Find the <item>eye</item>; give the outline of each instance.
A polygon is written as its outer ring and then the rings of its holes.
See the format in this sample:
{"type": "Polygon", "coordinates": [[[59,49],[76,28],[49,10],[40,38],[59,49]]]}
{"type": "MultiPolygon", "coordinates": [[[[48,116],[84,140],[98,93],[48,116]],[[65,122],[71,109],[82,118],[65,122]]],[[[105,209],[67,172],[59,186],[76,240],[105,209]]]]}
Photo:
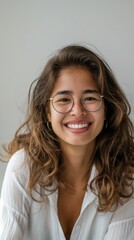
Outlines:
{"type": "Polygon", "coordinates": [[[98,101],[98,99],[92,96],[90,96],[83,98],[83,101],[86,102],[94,102],[98,101]]]}
{"type": "Polygon", "coordinates": [[[72,98],[68,95],[67,94],[63,95],[56,95],[54,98],[54,103],[57,104],[67,104],[71,102],[72,102],[72,98]]]}
{"type": "Polygon", "coordinates": [[[93,97],[87,97],[82,100],[86,101],[96,101],[97,99],[93,97]]]}
{"type": "Polygon", "coordinates": [[[59,102],[63,102],[64,103],[72,101],[68,98],[62,98],[56,101],[59,102]]]}
{"type": "Polygon", "coordinates": [[[95,93],[96,94],[92,93],[94,94],[88,94],[84,96],[83,95],[83,99],[82,97],[83,101],[88,103],[89,101],[89,103],[92,102],[92,103],[95,102],[99,101],[100,99],[99,95],[95,93]]]}

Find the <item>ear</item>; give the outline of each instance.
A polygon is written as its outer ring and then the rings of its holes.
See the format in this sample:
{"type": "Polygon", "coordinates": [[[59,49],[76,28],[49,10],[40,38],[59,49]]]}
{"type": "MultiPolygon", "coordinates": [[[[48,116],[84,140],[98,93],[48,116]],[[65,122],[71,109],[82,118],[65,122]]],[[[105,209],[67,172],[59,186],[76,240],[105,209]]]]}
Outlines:
{"type": "Polygon", "coordinates": [[[50,123],[51,121],[51,115],[49,111],[47,114],[47,118],[50,123]]]}

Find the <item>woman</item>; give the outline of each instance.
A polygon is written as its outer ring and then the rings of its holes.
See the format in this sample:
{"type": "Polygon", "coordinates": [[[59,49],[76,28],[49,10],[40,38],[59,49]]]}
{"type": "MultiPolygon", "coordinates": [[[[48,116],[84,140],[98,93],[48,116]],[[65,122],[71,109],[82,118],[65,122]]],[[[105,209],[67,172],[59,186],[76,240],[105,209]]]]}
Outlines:
{"type": "Polygon", "coordinates": [[[11,158],[7,168],[3,184],[1,196],[0,219],[0,240],[7,240],[20,239],[29,240],[63,240],[67,239],[74,240],[130,240],[134,239],[134,201],[133,197],[134,193],[133,185],[134,161],[134,155],[133,126],[129,116],[130,110],[130,106],[123,92],[115,79],[111,70],[105,61],[95,53],[83,46],[73,45],[69,45],[60,50],[57,54],[48,61],[41,76],[32,85],[29,92],[29,100],[28,117],[25,123],[19,128],[13,140],[9,145],[7,150],[11,158]],[[32,92],[32,86],[35,85],[32,92]]]}

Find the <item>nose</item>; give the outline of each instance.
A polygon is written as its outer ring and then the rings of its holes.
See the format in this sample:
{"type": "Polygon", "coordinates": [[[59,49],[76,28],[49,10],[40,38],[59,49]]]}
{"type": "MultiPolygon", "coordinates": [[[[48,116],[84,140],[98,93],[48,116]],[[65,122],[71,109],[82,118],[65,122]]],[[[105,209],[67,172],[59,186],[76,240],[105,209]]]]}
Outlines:
{"type": "Polygon", "coordinates": [[[70,112],[71,115],[74,115],[78,117],[82,115],[86,115],[87,112],[86,111],[82,106],[82,105],[79,99],[77,97],[77,100],[75,96],[74,99],[74,103],[72,108],[70,112]]]}

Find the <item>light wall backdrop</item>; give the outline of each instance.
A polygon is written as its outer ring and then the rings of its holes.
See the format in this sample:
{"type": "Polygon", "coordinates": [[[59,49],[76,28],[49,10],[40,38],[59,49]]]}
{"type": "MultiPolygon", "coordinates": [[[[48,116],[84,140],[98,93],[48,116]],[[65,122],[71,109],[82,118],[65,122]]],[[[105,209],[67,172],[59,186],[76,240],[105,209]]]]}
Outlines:
{"type": "MultiPolygon", "coordinates": [[[[119,82],[126,93],[133,109],[134,109],[134,0],[0,0],[0,143],[6,143],[10,141],[19,125],[23,122],[28,90],[31,82],[39,75],[42,70],[44,65],[49,57],[59,48],[65,45],[74,43],[87,45],[95,50],[103,56],[112,68],[119,82]]],[[[0,188],[3,178],[6,164],[0,163],[0,188]]],[[[130,116],[134,119],[134,113],[130,116]]]]}

